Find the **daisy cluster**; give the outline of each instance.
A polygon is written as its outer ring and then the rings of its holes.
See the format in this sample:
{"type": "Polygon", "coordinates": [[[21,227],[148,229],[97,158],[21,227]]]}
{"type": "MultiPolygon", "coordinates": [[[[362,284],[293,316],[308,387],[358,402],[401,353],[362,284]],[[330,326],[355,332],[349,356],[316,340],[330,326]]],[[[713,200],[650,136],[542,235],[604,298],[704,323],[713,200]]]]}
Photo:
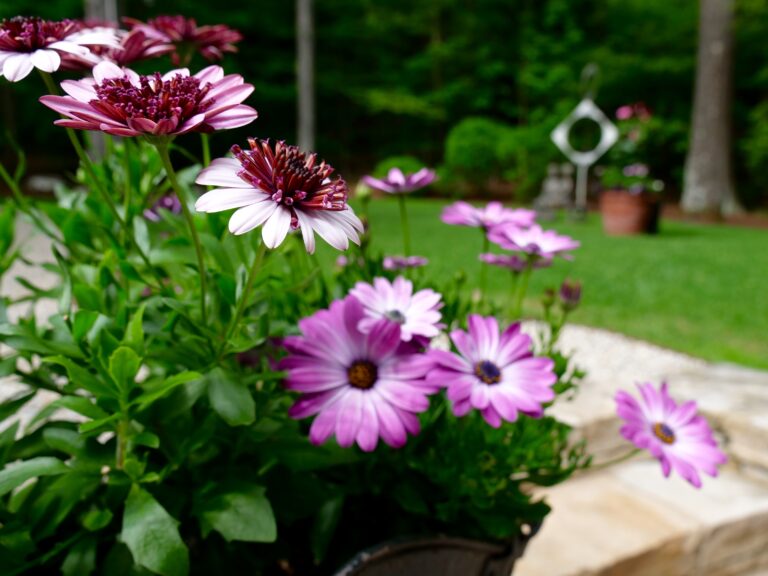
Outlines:
{"type": "Polygon", "coordinates": [[[440,309],[443,305],[442,296],[429,289],[414,292],[412,282],[399,276],[393,282],[377,277],[372,284],[359,282],[344,299],[333,302],[330,307],[302,320],[299,325],[301,335],[286,338],[284,344],[289,354],[280,362],[280,368],[287,371],[287,388],[303,393],[289,411],[294,418],[315,417],[310,430],[310,441],[320,444],[333,435],[341,446],[348,447],[355,443],[366,452],[375,449],[380,437],[388,446],[399,447],[420,430],[418,415],[430,407],[429,396],[445,390],[454,415],[461,417],[476,409],[490,425],[498,428],[503,421],[514,422],[521,415],[540,418],[546,404],[556,397],[552,387],[557,380],[552,359],[534,356],[531,338],[520,332],[520,325],[516,323],[501,331],[496,318],[469,315],[468,331],[457,329],[449,332],[456,351],[433,348],[429,344],[442,330],[440,309]]]}

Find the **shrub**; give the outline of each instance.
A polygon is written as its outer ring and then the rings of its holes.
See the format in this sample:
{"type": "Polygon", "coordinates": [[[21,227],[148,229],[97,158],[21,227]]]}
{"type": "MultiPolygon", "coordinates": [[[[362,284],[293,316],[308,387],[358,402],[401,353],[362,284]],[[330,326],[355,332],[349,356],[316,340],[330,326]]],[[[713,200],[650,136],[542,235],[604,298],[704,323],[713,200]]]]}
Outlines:
{"type": "Polygon", "coordinates": [[[463,120],[451,129],[447,137],[445,145],[445,165],[448,170],[477,186],[482,187],[489,178],[499,175],[500,166],[497,159],[496,150],[497,144],[507,126],[491,119],[480,117],[471,117],[463,120]]]}

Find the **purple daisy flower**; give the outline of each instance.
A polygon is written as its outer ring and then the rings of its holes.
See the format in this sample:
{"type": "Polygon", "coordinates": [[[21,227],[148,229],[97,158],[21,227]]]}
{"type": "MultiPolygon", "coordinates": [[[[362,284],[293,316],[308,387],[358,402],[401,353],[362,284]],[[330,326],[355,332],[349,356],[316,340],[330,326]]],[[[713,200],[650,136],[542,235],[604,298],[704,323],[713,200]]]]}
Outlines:
{"type": "Polygon", "coordinates": [[[697,413],[696,403],[692,401],[679,405],[669,396],[666,383],[662,383],[661,388],[657,391],[651,383],[638,384],[641,398],[640,402],[624,390],[616,393],[617,415],[625,421],[620,433],[639,448],[647,450],[660,461],[664,475],[668,477],[673,469],[694,486],[698,488],[702,485],[699,470],[713,477],[717,476],[717,466],[726,463],[727,457],[719,449],[707,420],[697,413]]]}
{"type": "Polygon", "coordinates": [[[488,239],[504,248],[510,250],[523,252],[531,256],[550,259],[557,255],[570,260],[572,256],[566,252],[578,248],[580,243],[567,236],[561,235],[551,230],[543,230],[539,225],[535,224],[526,229],[507,224],[502,224],[492,229],[488,235],[488,239]]]}
{"type": "Polygon", "coordinates": [[[151,208],[144,210],[143,214],[145,218],[154,222],[159,222],[163,219],[160,213],[161,209],[167,210],[173,214],[178,215],[182,213],[182,208],[180,200],[175,193],[169,193],[158,199],[151,208]]]}
{"type": "Polygon", "coordinates": [[[421,267],[426,265],[430,262],[427,258],[419,256],[411,256],[407,257],[397,256],[385,256],[382,264],[384,269],[390,271],[421,267]]]}
{"type": "Polygon", "coordinates": [[[555,396],[552,386],[558,378],[553,371],[554,363],[550,358],[533,356],[531,337],[521,333],[519,324],[513,324],[500,334],[497,319],[471,314],[468,319],[469,331],[455,330],[449,334],[459,354],[434,349],[430,353],[436,365],[427,376],[427,383],[433,386],[447,387],[447,397],[451,401],[454,414],[463,417],[473,408],[480,410],[485,420],[493,427],[499,427],[503,421],[516,421],[520,412],[536,418],[543,414],[542,404],[553,400],[555,396]]]}
{"type": "Polygon", "coordinates": [[[424,378],[432,365],[429,355],[416,353],[401,345],[400,328],[396,323],[380,320],[366,333],[359,332],[358,326],[364,315],[364,309],[356,298],[349,296],[332,303],[329,310],[322,310],[300,321],[299,326],[303,336],[286,337],[283,344],[290,354],[280,362],[279,369],[288,371],[286,388],[304,393],[289,410],[290,417],[300,419],[317,414],[310,428],[310,442],[320,445],[332,435],[343,448],[357,443],[363,451],[374,451],[380,438],[391,447],[402,447],[406,442],[407,434],[417,434],[420,429],[417,414],[429,408],[428,394],[436,390],[425,385],[424,378]]]}
{"type": "Polygon", "coordinates": [[[387,279],[379,277],[374,279],[373,285],[359,281],[349,293],[359,300],[365,309],[365,317],[361,320],[359,328],[364,333],[370,332],[379,320],[385,319],[400,325],[402,340],[408,342],[415,336],[430,338],[439,335],[441,314],[438,310],[442,307],[441,295],[430,289],[421,290],[414,294],[412,282],[402,277],[397,277],[392,284],[387,279]]]}
{"type": "Polygon", "coordinates": [[[435,171],[423,168],[415,173],[405,175],[400,168],[392,168],[388,173],[387,177],[383,179],[378,179],[371,176],[367,176],[363,177],[363,182],[370,187],[389,194],[400,194],[409,193],[427,186],[433,182],[436,178],[435,171]]]}
{"type": "Polygon", "coordinates": [[[102,131],[117,136],[159,136],[172,137],[193,131],[208,132],[245,126],[257,118],[257,110],[241,103],[253,92],[253,86],[244,82],[242,76],[234,74],[225,76],[222,67],[210,66],[191,76],[188,69],[174,70],[163,75],[141,76],[129,69],[120,67],[110,61],[103,61],[93,68],[93,77],[77,81],[66,80],[60,84],[67,96],[44,95],[39,101],[68,118],[55,121],[56,125],[85,130],[102,131]]]}
{"type": "Polygon", "coordinates": [[[525,228],[532,226],[535,222],[536,212],[532,210],[522,209],[512,209],[506,208],[499,202],[491,202],[480,209],[462,201],[458,201],[444,208],[440,219],[447,224],[474,227],[480,227],[488,230],[501,224],[512,224],[525,228]]]}
{"type": "Polygon", "coordinates": [[[197,176],[196,183],[219,187],[204,194],[197,200],[195,207],[198,212],[217,212],[237,208],[229,221],[229,231],[238,236],[263,225],[262,236],[266,246],[272,249],[280,245],[290,230],[301,229],[306,249],[311,254],[315,249],[315,232],[336,249],[347,250],[350,241],[360,244],[359,234],[363,232],[363,224],[347,204],[348,190],[346,183],[341,177],[330,179],[335,169],[324,161],[318,161],[317,154],[306,154],[297,147],[279,141],[273,146],[269,141],[249,138],[250,150],[244,150],[236,145],[230,149],[236,158],[217,158],[197,176]]]}

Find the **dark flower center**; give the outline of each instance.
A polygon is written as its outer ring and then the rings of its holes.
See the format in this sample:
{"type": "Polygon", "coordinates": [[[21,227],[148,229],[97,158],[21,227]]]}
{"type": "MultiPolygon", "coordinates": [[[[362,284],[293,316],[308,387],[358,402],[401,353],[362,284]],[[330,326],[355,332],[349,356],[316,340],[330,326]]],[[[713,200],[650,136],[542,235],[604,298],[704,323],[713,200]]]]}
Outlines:
{"type": "Polygon", "coordinates": [[[31,52],[45,47],[54,42],[61,40],[79,30],[81,26],[78,22],[73,20],[51,21],[44,20],[38,17],[28,17],[18,16],[0,22],[0,50],[7,50],[19,52],[27,51],[31,52]]]}
{"type": "Polygon", "coordinates": [[[489,361],[482,361],[475,364],[474,369],[475,374],[480,380],[486,384],[491,385],[499,383],[501,380],[501,371],[497,365],[489,361]]]}
{"type": "MultiPolygon", "coordinates": [[[[347,209],[346,200],[349,192],[346,183],[341,177],[331,181],[330,176],[335,170],[324,162],[318,162],[316,154],[306,154],[295,146],[287,145],[282,141],[278,141],[273,149],[268,140],[258,140],[249,138],[250,150],[244,150],[234,145],[231,150],[235,157],[241,162],[242,168],[238,175],[253,186],[268,194],[274,202],[294,208],[337,211],[347,209]]],[[[295,228],[298,224],[296,216],[291,223],[295,228]]]]}
{"type": "Polygon", "coordinates": [[[377,366],[371,362],[366,360],[359,360],[352,363],[347,372],[349,384],[359,389],[369,389],[373,387],[377,380],[378,376],[377,366]]]}
{"type": "Polygon", "coordinates": [[[388,310],[384,315],[386,319],[401,325],[405,323],[406,319],[404,314],[398,310],[388,310]]]}
{"type": "Polygon", "coordinates": [[[654,424],[652,428],[655,435],[659,440],[666,444],[673,444],[676,438],[673,430],[669,426],[664,423],[659,422],[654,424]]]}
{"type": "Polygon", "coordinates": [[[95,86],[99,99],[91,102],[94,107],[101,108],[106,107],[123,118],[144,118],[157,122],[162,120],[175,119],[180,123],[208,109],[215,100],[206,97],[211,85],[207,83],[201,87],[199,79],[178,74],[165,81],[158,72],[151,76],[140,76],[140,86],[136,86],[127,78],[110,78],[103,81],[101,85],[95,86]]]}

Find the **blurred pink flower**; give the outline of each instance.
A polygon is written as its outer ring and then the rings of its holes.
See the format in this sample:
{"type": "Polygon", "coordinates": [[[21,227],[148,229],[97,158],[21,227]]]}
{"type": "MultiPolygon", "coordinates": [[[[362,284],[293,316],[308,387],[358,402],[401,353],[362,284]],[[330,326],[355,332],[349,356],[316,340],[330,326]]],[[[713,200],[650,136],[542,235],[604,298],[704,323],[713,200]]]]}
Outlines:
{"type": "Polygon", "coordinates": [[[385,179],[377,179],[371,176],[363,176],[363,182],[370,187],[391,194],[400,194],[412,192],[427,186],[433,182],[436,178],[435,172],[426,168],[423,168],[415,173],[406,175],[398,168],[392,168],[385,179]]]}
{"type": "Polygon", "coordinates": [[[492,229],[488,236],[491,241],[498,244],[503,248],[510,250],[522,252],[535,257],[550,259],[557,255],[567,259],[572,257],[567,252],[579,247],[580,243],[567,236],[561,235],[551,230],[543,230],[539,225],[535,224],[529,228],[523,229],[513,225],[502,224],[492,229]]]}
{"type": "Polygon", "coordinates": [[[717,466],[726,463],[727,457],[719,449],[707,421],[697,413],[696,403],[692,401],[679,405],[669,396],[666,382],[658,390],[650,383],[638,384],[640,402],[625,391],[619,391],[615,396],[618,416],[624,420],[625,424],[621,429],[621,434],[639,448],[647,450],[660,461],[664,475],[668,477],[673,469],[694,486],[698,488],[702,485],[699,470],[713,477],[717,476],[717,466]]]}
{"type": "Polygon", "coordinates": [[[365,310],[365,316],[360,322],[359,329],[366,334],[381,318],[400,324],[402,340],[408,342],[415,336],[434,337],[439,333],[441,316],[439,309],[443,306],[440,294],[430,289],[426,289],[413,293],[413,285],[411,281],[399,276],[391,284],[386,278],[374,278],[373,285],[362,282],[357,283],[349,293],[361,302],[365,310]]]}
{"type": "Polygon", "coordinates": [[[427,265],[429,261],[427,258],[419,256],[411,256],[407,257],[399,256],[386,256],[383,260],[383,268],[388,271],[392,271],[420,267],[427,265]]]}
{"type": "MultiPolygon", "coordinates": [[[[514,254],[500,254],[484,253],[479,255],[479,259],[486,264],[509,269],[515,272],[522,272],[529,264],[527,259],[514,254]]],[[[543,268],[552,265],[552,259],[540,258],[533,263],[533,268],[543,268]]]]}
{"type": "Polygon", "coordinates": [[[630,119],[633,115],[633,110],[632,106],[628,105],[623,105],[616,110],[616,118],[620,120],[625,120],[630,119]]]}
{"type": "Polygon", "coordinates": [[[85,130],[101,131],[118,136],[161,136],[172,137],[193,131],[204,132],[240,127],[250,123],[258,116],[256,110],[241,103],[253,92],[253,86],[245,83],[240,75],[233,74],[225,76],[222,67],[210,66],[191,76],[187,69],[174,70],[163,75],[141,76],[129,69],[123,69],[111,62],[103,61],[93,68],[93,78],[75,81],[65,80],[61,85],[67,96],[44,96],[39,99],[43,104],[67,117],[56,121],[56,125],[85,130]]]}
{"type": "Polygon", "coordinates": [[[508,223],[527,228],[535,223],[536,211],[524,209],[512,209],[506,208],[499,202],[490,202],[482,208],[478,208],[460,200],[444,208],[441,217],[442,221],[448,224],[483,228],[487,230],[503,223],[508,223]]]}
{"type": "Polygon", "coordinates": [[[171,58],[174,65],[184,64],[188,61],[192,51],[198,51],[207,61],[217,61],[222,59],[225,53],[233,53],[238,51],[234,44],[244,39],[241,33],[224,25],[214,25],[198,26],[194,18],[187,18],[182,15],[163,15],[149,20],[145,23],[131,18],[124,18],[124,22],[130,26],[132,30],[138,30],[144,33],[148,38],[156,38],[174,45],[176,49],[171,58]]]}
{"type": "Polygon", "coordinates": [[[27,77],[34,67],[44,72],[51,73],[61,69],[89,69],[99,62],[99,58],[92,53],[89,46],[119,46],[115,31],[106,28],[95,30],[86,29],[83,24],[74,20],[50,21],[35,17],[23,17],[19,16],[0,22],[0,75],[11,82],[17,82],[27,77]]]}

